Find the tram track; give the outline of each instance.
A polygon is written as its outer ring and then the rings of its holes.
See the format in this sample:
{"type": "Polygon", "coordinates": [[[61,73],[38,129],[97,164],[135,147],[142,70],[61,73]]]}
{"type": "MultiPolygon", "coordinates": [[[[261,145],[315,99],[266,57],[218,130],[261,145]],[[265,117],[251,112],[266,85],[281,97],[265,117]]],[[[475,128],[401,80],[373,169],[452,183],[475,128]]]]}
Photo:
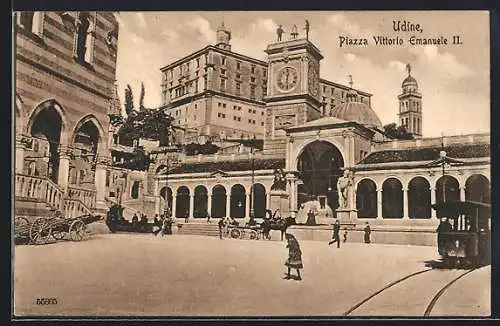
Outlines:
{"type": "MultiPolygon", "coordinates": [[[[365,306],[374,299],[379,298],[390,289],[394,289],[398,285],[402,285],[405,281],[407,282],[412,279],[420,275],[427,274],[432,271],[437,271],[432,268],[428,268],[409,274],[390,283],[386,285],[377,291],[373,293],[359,302],[353,306],[342,315],[345,317],[350,316],[361,308],[365,306]]],[[[429,317],[434,307],[438,301],[450,286],[463,277],[478,269],[474,268],[466,271],[457,276],[454,277],[450,280],[444,282],[444,285],[439,288],[439,291],[433,293],[435,293],[429,303],[427,304],[423,314],[424,317],[429,317]]],[[[439,283],[442,285],[443,283],[439,283]]],[[[402,291],[403,293],[406,291],[402,291]]]]}

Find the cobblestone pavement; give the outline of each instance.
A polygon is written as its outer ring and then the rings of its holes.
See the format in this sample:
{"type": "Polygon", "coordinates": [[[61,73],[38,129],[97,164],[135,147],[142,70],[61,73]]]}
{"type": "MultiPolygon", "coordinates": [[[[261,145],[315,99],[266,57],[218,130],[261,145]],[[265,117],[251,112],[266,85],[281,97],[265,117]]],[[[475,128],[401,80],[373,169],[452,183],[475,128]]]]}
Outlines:
{"type": "MultiPolygon", "coordinates": [[[[16,246],[14,253],[14,298],[16,315],[53,315],[92,316],[121,315],[160,316],[196,316],[215,315],[238,316],[340,316],[354,305],[389,283],[416,271],[425,269],[425,262],[436,258],[436,248],[430,247],[345,243],[340,249],[318,241],[302,241],[303,260],[302,281],[283,279],[287,254],[285,242],[223,239],[208,237],[177,235],[163,238],[150,235],[102,234],[83,242],[62,242],[40,246],[16,246]],[[41,297],[57,298],[57,305],[36,305],[36,299],[41,297]]],[[[435,315],[489,315],[489,292],[490,290],[490,269],[483,269],[459,280],[442,298],[442,305],[438,302],[435,315]],[[468,301],[460,300],[458,312],[454,303],[454,295],[463,296],[465,292],[468,301]]],[[[411,307],[420,291],[400,292],[393,300],[398,303],[400,315],[415,313],[411,307]]],[[[412,284],[413,287],[426,287],[427,278],[423,284],[412,284]]],[[[369,307],[376,315],[377,307],[369,307]]]]}

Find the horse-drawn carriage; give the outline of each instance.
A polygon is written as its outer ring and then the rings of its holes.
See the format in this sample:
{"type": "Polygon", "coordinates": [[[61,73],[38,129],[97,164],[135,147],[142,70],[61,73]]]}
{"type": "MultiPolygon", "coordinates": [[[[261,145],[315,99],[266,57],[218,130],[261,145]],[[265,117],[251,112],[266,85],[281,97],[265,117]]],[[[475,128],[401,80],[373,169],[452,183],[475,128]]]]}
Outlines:
{"type": "Polygon", "coordinates": [[[276,210],[271,216],[267,216],[260,224],[256,223],[254,219],[251,219],[246,225],[241,227],[238,223],[229,223],[228,228],[228,233],[231,238],[238,239],[244,239],[248,233],[248,238],[252,240],[266,239],[269,240],[271,239],[270,232],[272,230],[276,230],[281,232],[281,240],[283,240],[283,236],[286,231],[288,227],[295,224],[295,220],[291,217],[287,217],[283,219],[279,216],[277,216],[278,210],[276,210]]]}
{"type": "Polygon", "coordinates": [[[123,212],[124,208],[118,204],[113,204],[109,209],[107,214],[106,223],[109,229],[112,233],[121,232],[147,233],[152,233],[153,229],[156,224],[142,221],[134,222],[129,221],[123,218],[123,212]]]}
{"type": "Polygon", "coordinates": [[[81,241],[87,239],[89,234],[87,225],[102,219],[101,215],[93,215],[89,214],[73,218],[64,218],[58,215],[51,217],[34,217],[32,218],[19,216],[15,218],[14,225],[14,238],[15,244],[44,244],[50,241],[51,238],[57,241],[59,240],[68,239],[74,241],[81,241]]]}

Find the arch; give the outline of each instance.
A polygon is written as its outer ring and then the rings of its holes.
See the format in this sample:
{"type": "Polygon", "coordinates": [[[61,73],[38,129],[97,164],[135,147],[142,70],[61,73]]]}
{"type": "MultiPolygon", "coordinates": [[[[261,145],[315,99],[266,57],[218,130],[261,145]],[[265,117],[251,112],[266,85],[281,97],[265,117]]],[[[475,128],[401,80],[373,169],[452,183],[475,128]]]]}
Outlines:
{"type": "Polygon", "coordinates": [[[230,217],[239,218],[245,217],[246,207],[246,191],[243,185],[239,184],[236,184],[231,187],[230,210],[230,217]]]}
{"type": "Polygon", "coordinates": [[[320,139],[309,139],[303,143],[294,150],[295,155],[294,156],[294,160],[292,165],[293,167],[297,166],[301,155],[302,155],[305,149],[310,145],[315,142],[325,142],[330,144],[338,149],[341,155],[343,163],[347,161],[343,152],[343,146],[334,140],[330,139],[318,138],[320,139]]]}
{"type": "Polygon", "coordinates": [[[408,210],[409,218],[419,219],[431,217],[431,196],[430,183],[426,178],[418,176],[411,179],[408,185],[408,210]]]}
{"type": "Polygon", "coordinates": [[[487,177],[481,174],[473,174],[468,177],[465,183],[465,199],[468,200],[481,202],[486,203],[491,203],[491,191],[490,182],[487,177]]]}
{"type": "Polygon", "coordinates": [[[219,184],[215,185],[212,189],[212,195],[211,216],[217,218],[227,217],[226,216],[226,208],[227,196],[225,187],[219,184]]]}
{"type": "Polygon", "coordinates": [[[159,174],[159,171],[160,173],[163,169],[167,168],[167,165],[163,164],[160,164],[155,170],[155,174],[159,174]]]}
{"type": "Polygon", "coordinates": [[[208,192],[206,187],[202,185],[199,185],[195,187],[194,192],[194,208],[193,217],[196,218],[205,218],[207,217],[208,205],[208,192]]]}
{"type": "Polygon", "coordinates": [[[185,186],[182,186],[177,189],[176,198],[176,208],[175,213],[176,211],[176,217],[186,218],[189,217],[190,209],[190,193],[189,189],[185,186]]]}
{"type": "Polygon", "coordinates": [[[460,200],[459,186],[459,182],[456,178],[449,175],[444,175],[439,178],[436,182],[436,203],[439,203],[447,201],[451,201],[460,200]]]}
{"type": "Polygon", "coordinates": [[[88,114],[80,119],[75,125],[72,132],[71,137],[71,143],[74,143],[78,132],[85,124],[89,122],[93,123],[96,128],[97,129],[100,142],[102,142],[103,137],[105,134],[104,130],[101,123],[100,122],[93,114],[88,114]]]}
{"type": "Polygon", "coordinates": [[[255,183],[253,186],[253,190],[250,195],[250,203],[249,203],[251,210],[253,207],[253,216],[258,218],[262,218],[265,216],[265,212],[267,207],[266,189],[264,185],[260,183],[255,183]]]}
{"type": "Polygon", "coordinates": [[[325,211],[320,213],[326,215],[331,209],[332,213],[338,206],[337,182],[339,177],[343,175],[344,159],[341,151],[331,141],[317,140],[313,140],[304,147],[297,159],[297,164],[295,168],[299,171],[301,182],[298,187],[297,203],[300,208],[303,203],[313,200],[319,200],[325,211]]]}
{"type": "MultiPolygon", "coordinates": [[[[33,123],[40,112],[44,110],[49,108],[53,108],[59,115],[61,119],[61,135],[65,135],[66,128],[67,124],[67,117],[63,108],[55,99],[48,99],[39,103],[33,110],[29,115],[28,122],[25,130],[26,134],[31,134],[31,130],[33,123]]],[[[61,144],[67,144],[67,137],[61,137],[61,144]]]]}
{"type": "Polygon", "coordinates": [[[358,218],[377,218],[377,187],[376,183],[372,179],[365,178],[359,181],[356,188],[356,208],[358,211],[358,218]]]}
{"type": "Polygon", "coordinates": [[[386,179],[383,183],[382,188],[382,218],[403,218],[403,190],[401,181],[399,179],[392,177],[386,179]]]}
{"type": "Polygon", "coordinates": [[[167,186],[166,186],[161,189],[159,194],[161,199],[160,204],[160,212],[164,212],[167,216],[171,213],[172,209],[171,211],[173,200],[173,192],[171,188],[167,186]]]}
{"type": "Polygon", "coordinates": [[[139,197],[140,181],[134,181],[131,188],[131,194],[130,194],[132,199],[138,199],[139,197]]]}

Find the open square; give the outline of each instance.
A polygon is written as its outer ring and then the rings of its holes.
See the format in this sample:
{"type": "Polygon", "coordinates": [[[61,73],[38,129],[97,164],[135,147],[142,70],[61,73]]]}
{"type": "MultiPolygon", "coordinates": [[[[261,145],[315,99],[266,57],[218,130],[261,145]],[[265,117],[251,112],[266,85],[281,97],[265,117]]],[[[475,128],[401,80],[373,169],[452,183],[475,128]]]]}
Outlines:
{"type": "MultiPolygon", "coordinates": [[[[85,242],[62,242],[41,246],[16,246],[14,261],[15,314],[21,316],[31,315],[76,316],[90,315],[103,316],[341,316],[352,307],[386,285],[409,274],[425,269],[425,261],[436,258],[436,248],[429,247],[350,243],[343,244],[340,249],[318,241],[302,241],[303,262],[302,281],[284,280],[284,262],[287,257],[286,242],[238,240],[207,237],[176,235],[161,238],[148,235],[110,234],[94,236],[85,242]],[[37,297],[57,297],[57,305],[36,305],[37,297]]],[[[490,307],[489,284],[489,268],[483,268],[467,275],[448,289],[435,306],[440,315],[488,315],[490,307]]],[[[440,271],[437,277],[415,279],[409,285],[420,290],[409,291],[393,288],[391,306],[402,306],[403,310],[392,313],[384,303],[384,297],[368,302],[365,310],[361,309],[359,314],[378,315],[388,312],[397,315],[423,315],[423,311],[414,311],[418,302],[429,301],[435,293],[422,289],[440,289],[442,279],[455,277],[460,271],[440,271]],[[394,301],[394,290],[408,293],[394,301]]]]}

